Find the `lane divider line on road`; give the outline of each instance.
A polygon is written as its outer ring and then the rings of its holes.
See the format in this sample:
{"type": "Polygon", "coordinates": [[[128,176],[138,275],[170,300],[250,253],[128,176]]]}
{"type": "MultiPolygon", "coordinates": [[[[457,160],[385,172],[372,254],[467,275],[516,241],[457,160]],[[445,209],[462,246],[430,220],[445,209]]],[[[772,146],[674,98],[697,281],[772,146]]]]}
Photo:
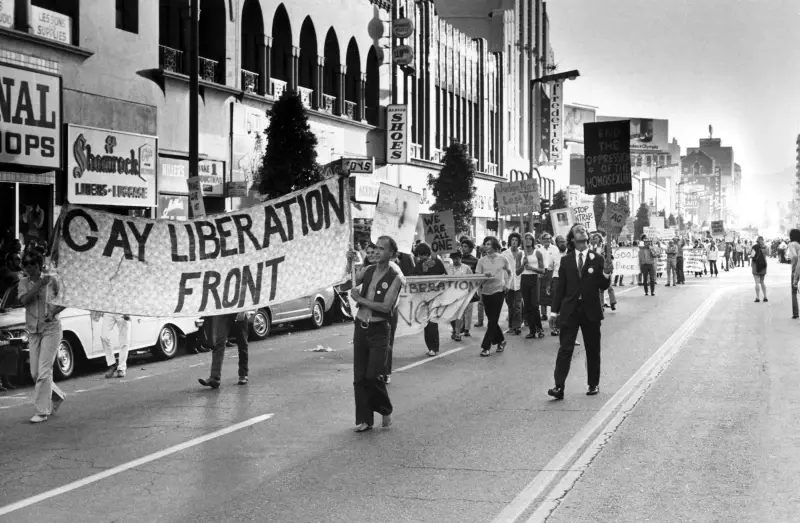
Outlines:
{"type": "Polygon", "coordinates": [[[206,442],[270,419],[275,414],[271,413],[258,416],[205,435],[123,464],[65,485],[2,507],[0,507],[0,516],[28,507],[35,504],[97,482],[107,478],[206,442]]]}
{"type": "Polygon", "coordinates": [[[394,370],[395,373],[404,371],[424,364],[428,362],[433,361],[446,356],[460,351],[466,348],[466,346],[460,346],[437,355],[433,357],[429,357],[418,361],[413,363],[394,370]]]}
{"type": "MultiPolygon", "coordinates": [[[[676,352],[688,339],[693,333],[700,321],[708,312],[725,290],[720,290],[708,298],[675,332],[590,420],[551,460],[543,469],[492,521],[492,523],[515,523],[545,493],[550,485],[564,472],[569,471],[568,466],[579,452],[594,435],[606,425],[609,419],[629,397],[643,395],[647,389],[641,386],[646,383],[647,378],[665,362],[672,352],[676,352]]],[[[558,500],[551,494],[546,500],[558,500]]],[[[577,481],[579,473],[572,482],[577,481]]],[[[547,516],[553,511],[549,510],[547,516]]]]}

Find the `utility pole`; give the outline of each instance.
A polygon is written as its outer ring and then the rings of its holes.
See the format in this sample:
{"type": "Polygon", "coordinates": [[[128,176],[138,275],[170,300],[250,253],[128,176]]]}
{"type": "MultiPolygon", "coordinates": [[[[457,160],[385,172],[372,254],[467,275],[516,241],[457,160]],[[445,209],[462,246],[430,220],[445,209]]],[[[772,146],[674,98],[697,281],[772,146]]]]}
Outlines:
{"type": "Polygon", "coordinates": [[[189,176],[198,176],[199,156],[199,55],[198,49],[199,43],[199,21],[200,11],[199,6],[200,0],[190,0],[189,60],[190,91],[189,102],[189,176]]]}

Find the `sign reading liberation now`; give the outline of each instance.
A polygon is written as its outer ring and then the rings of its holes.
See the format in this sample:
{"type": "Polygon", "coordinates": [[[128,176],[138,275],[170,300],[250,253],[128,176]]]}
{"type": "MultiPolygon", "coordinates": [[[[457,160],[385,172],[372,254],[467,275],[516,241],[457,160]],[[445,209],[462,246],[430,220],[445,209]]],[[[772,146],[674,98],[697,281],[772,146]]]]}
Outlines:
{"type": "Polygon", "coordinates": [[[630,159],[630,120],[622,120],[584,124],[585,154],[585,193],[591,195],[632,191],[632,181],[630,159]]]}
{"type": "Polygon", "coordinates": [[[211,316],[251,310],[299,298],[343,281],[346,276],[346,258],[352,227],[347,179],[334,177],[306,188],[246,209],[180,222],[127,217],[71,205],[65,207],[59,220],[53,260],[62,290],[54,304],[96,311],[155,317],[211,316]]]}

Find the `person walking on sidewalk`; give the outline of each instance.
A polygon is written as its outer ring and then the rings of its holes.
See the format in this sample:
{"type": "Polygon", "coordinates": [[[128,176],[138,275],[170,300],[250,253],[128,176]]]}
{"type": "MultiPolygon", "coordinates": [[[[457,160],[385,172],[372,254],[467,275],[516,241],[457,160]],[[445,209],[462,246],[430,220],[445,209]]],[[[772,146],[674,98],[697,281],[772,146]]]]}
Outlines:
{"type": "Polygon", "coordinates": [[[501,243],[495,236],[487,236],[483,243],[483,256],[479,259],[476,269],[476,274],[483,274],[489,279],[482,284],[481,291],[481,299],[484,305],[487,319],[487,329],[481,345],[482,350],[480,354],[481,357],[489,357],[492,344],[497,346],[497,352],[502,353],[506,346],[506,341],[499,325],[499,319],[503,305],[505,282],[512,276],[512,270],[507,258],[500,254],[501,243]]]}
{"type": "Polygon", "coordinates": [[[752,268],[752,273],[754,277],[756,296],[755,303],[761,302],[761,297],[760,292],[763,292],[763,302],[768,302],[765,281],[765,277],[767,273],[767,260],[764,251],[764,240],[763,236],[759,236],[750,253],[751,264],[752,268]]]}
{"type": "Polygon", "coordinates": [[[201,378],[197,380],[201,385],[215,389],[219,388],[221,383],[222,369],[227,340],[232,330],[238,349],[238,385],[247,385],[249,372],[248,365],[249,356],[248,333],[249,323],[245,311],[240,313],[217,315],[206,319],[203,326],[206,336],[212,345],[212,360],[209,378],[205,379],[201,378]]]}
{"type": "Polygon", "coordinates": [[[58,316],[64,307],[49,305],[48,302],[59,294],[60,286],[58,279],[53,275],[44,272],[44,256],[33,250],[25,253],[22,260],[22,267],[26,275],[18,282],[19,301],[25,306],[25,321],[29,339],[28,343],[30,371],[35,382],[34,399],[35,415],[29,420],[33,423],[40,423],[48,420],[49,416],[56,413],[66,396],[57,385],[53,384],[53,367],[62,336],[62,326],[58,316]]]}
{"type": "Polygon", "coordinates": [[[798,319],[799,315],[797,293],[798,295],[798,282],[800,279],[800,230],[796,229],[791,229],[789,233],[790,242],[787,247],[786,256],[789,260],[791,264],[791,289],[792,311],[792,319],[798,319]]]}
{"type": "Polygon", "coordinates": [[[514,232],[509,235],[508,242],[509,249],[501,253],[508,260],[512,273],[506,283],[505,301],[508,308],[508,329],[505,334],[510,334],[517,335],[521,334],[522,318],[522,297],[520,277],[517,273],[517,268],[522,265],[523,252],[521,251],[522,243],[522,239],[519,233],[514,232]]]}
{"type": "Polygon", "coordinates": [[[554,374],[555,387],[548,390],[548,395],[559,400],[564,398],[565,384],[570,368],[577,336],[579,328],[584,338],[587,364],[588,395],[599,394],[602,309],[600,299],[600,291],[609,289],[614,266],[601,255],[588,251],[588,237],[584,227],[578,223],[571,230],[567,239],[575,247],[562,261],[559,271],[559,277],[550,317],[551,325],[560,320],[561,325],[560,344],[554,374]]]}
{"type": "Polygon", "coordinates": [[[680,285],[685,284],[684,261],[684,249],[686,244],[683,238],[675,237],[675,242],[677,250],[676,261],[676,274],[677,280],[676,285],[680,285]]]}
{"type": "Polygon", "coordinates": [[[674,239],[671,239],[666,249],[667,259],[666,269],[667,273],[667,282],[666,287],[677,286],[677,254],[678,250],[674,239]]]}
{"type": "Polygon", "coordinates": [[[128,352],[130,347],[130,334],[131,320],[129,315],[105,313],[94,311],[90,315],[92,322],[96,323],[102,320],[101,329],[101,342],[104,350],[107,367],[105,375],[105,379],[116,378],[123,378],[126,376],[128,352]],[[112,331],[116,328],[118,332],[118,342],[119,346],[118,361],[115,360],[114,349],[111,339],[112,331]]]}
{"type": "Polygon", "coordinates": [[[544,277],[546,271],[544,257],[547,251],[535,249],[535,236],[531,233],[526,233],[524,237],[524,249],[522,261],[516,269],[520,279],[520,289],[529,332],[526,336],[527,339],[538,338],[543,338],[544,334],[539,307],[540,288],[539,279],[544,277]]]}
{"type": "Polygon", "coordinates": [[[707,254],[709,267],[708,272],[711,277],[718,277],[718,270],[717,263],[719,256],[719,251],[717,250],[716,241],[711,241],[708,248],[707,254]]]}
{"type": "MultiPolygon", "coordinates": [[[[423,242],[416,246],[415,253],[419,259],[419,263],[414,267],[414,276],[436,276],[447,275],[447,270],[441,260],[431,258],[431,248],[427,243],[423,242]]],[[[440,342],[439,335],[439,325],[435,322],[428,322],[424,330],[424,338],[427,349],[427,355],[430,357],[436,356],[439,351],[440,342]]]]}
{"type": "Polygon", "coordinates": [[[651,242],[644,233],[640,238],[639,257],[640,272],[642,276],[645,295],[655,295],[655,258],[651,242]],[[648,293],[648,282],[651,290],[648,293]]]}
{"type": "MultiPolygon", "coordinates": [[[[382,427],[391,426],[393,408],[385,382],[379,378],[385,368],[391,328],[390,319],[397,305],[400,291],[405,279],[398,267],[389,261],[397,253],[397,245],[394,239],[388,236],[382,236],[377,239],[375,254],[376,263],[371,266],[362,274],[357,276],[350,294],[357,305],[353,339],[354,361],[354,387],[356,432],[363,432],[372,429],[374,421],[374,411],[382,415],[382,427]],[[357,285],[362,285],[362,290],[357,289],[357,285]]],[[[348,272],[353,262],[354,251],[349,251],[348,256],[348,272]]]]}

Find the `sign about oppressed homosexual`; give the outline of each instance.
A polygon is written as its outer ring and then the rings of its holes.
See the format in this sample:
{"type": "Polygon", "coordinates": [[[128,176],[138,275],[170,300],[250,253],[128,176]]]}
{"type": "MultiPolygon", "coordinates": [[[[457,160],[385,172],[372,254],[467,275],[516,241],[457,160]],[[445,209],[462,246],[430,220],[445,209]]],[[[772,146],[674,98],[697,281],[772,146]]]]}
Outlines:
{"type": "Polygon", "coordinates": [[[585,154],[585,193],[591,195],[632,191],[632,181],[630,159],[630,121],[624,120],[584,124],[585,154]]]}
{"type": "Polygon", "coordinates": [[[448,210],[431,214],[420,214],[424,231],[425,242],[431,247],[432,252],[442,255],[454,252],[458,249],[458,243],[455,237],[455,230],[454,219],[452,210],[448,210]]]}
{"type": "Polygon", "coordinates": [[[371,239],[375,244],[380,236],[387,235],[395,239],[400,252],[411,253],[419,215],[420,194],[395,187],[381,182],[378,195],[378,199],[371,229],[371,239]]]}
{"type": "Polygon", "coordinates": [[[498,207],[501,215],[507,216],[540,212],[541,206],[541,202],[537,180],[527,179],[509,182],[500,182],[495,185],[495,189],[498,207]]]}
{"type": "Polygon", "coordinates": [[[304,296],[343,281],[346,276],[346,258],[352,228],[347,180],[342,177],[336,177],[250,208],[182,222],[127,217],[70,205],[64,208],[58,222],[53,264],[62,284],[62,291],[54,304],[89,310],[140,316],[173,317],[211,316],[246,311],[304,296]]]}

